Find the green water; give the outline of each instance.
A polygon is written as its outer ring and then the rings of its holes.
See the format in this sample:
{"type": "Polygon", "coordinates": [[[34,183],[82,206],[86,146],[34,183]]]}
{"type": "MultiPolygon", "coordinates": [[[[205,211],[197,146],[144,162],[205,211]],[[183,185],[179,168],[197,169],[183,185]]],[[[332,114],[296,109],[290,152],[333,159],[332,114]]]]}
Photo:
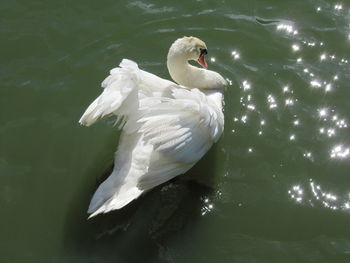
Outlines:
{"type": "Polygon", "coordinates": [[[258,0],[234,1],[114,1],[110,0],[92,1],[5,1],[1,2],[0,84],[0,262],[270,262],[330,262],[350,262],[350,157],[349,118],[350,76],[348,63],[350,46],[350,5],[348,1],[315,0],[295,1],[258,0]],[[126,58],[136,61],[141,68],[169,79],[165,61],[168,48],[175,39],[184,35],[198,36],[205,41],[209,49],[208,66],[232,81],[225,94],[225,133],[206,158],[184,177],[157,188],[124,209],[88,221],[86,212],[91,196],[110,168],[118,139],[113,120],[104,120],[90,128],[80,127],[77,122],[86,107],[100,92],[100,84],[110,69],[126,58]]]}

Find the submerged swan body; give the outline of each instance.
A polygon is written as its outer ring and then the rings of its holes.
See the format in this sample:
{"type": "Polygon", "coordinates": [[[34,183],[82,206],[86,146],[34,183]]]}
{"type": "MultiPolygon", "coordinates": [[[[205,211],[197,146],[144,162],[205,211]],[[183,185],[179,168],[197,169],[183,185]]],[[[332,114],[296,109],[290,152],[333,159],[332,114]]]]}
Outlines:
{"type": "Polygon", "coordinates": [[[83,125],[89,126],[102,117],[110,115],[117,115],[120,120],[120,127],[122,131],[117,152],[116,151],[114,169],[110,176],[99,186],[92,199],[88,211],[90,217],[121,208],[147,191],[189,170],[209,149],[219,138],[223,131],[224,125],[224,118],[222,110],[223,92],[226,82],[218,73],[206,69],[193,66],[188,63],[189,60],[196,60],[204,67],[208,67],[203,56],[208,53],[205,43],[196,37],[184,37],[175,41],[170,48],[167,59],[167,65],[170,75],[176,83],[166,80],[138,68],[137,64],[131,60],[123,59],[119,66],[111,70],[109,75],[102,83],[103,91],[101,95],[92,102],[79,121],[83,125]]]}

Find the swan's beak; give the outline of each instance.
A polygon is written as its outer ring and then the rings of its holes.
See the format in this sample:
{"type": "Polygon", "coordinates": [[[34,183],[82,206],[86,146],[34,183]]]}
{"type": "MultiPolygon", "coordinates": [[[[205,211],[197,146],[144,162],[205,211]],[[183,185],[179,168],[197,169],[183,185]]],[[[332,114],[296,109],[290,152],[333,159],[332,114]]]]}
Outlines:
{"type": "Polygon", "coordinates": [[[204,55],[205,54],[201,55],[197,61],[201,66],[207,69],[208,67],[208,65],[206,61],[205,60],[204,55]]]}
{"type": "Polygon", "coordinates": [[[205,60],[204,56],[207,54],[208,54],[207,49],[200,49],[200,56],[198,60],[197,61],[201,66],[207,69],[208,67],[208,65],[206,61],[205,60]]]}

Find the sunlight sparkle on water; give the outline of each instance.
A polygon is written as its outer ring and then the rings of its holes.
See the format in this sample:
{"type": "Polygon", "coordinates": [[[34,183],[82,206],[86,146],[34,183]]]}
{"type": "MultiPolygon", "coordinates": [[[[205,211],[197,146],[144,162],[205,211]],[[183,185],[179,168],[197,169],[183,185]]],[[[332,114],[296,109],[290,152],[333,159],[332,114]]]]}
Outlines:
{"type": "Polygon", "coordinates": [[[303,156],[309,159],[313,158],[312,157],[312,153],[310,152],[306,152],[308,153],[304,153],[303,156]]]}
{"type": "Polygon", "coordinates": [[[211,62],[215,62],[216,61],[215,57],[212,57],[210,58],[211,62]]]}
{"type": "Polygon", "coordinates": [[[331,151],[330,157],[332,158],[336,158],[341,159],[345,158],[349,155],[350,149],[348,148],[346,148],[342,145],[337,145],[333,147],[331,151]]]}
{"type": "Polygon", "coordinates": [[[329,137],[333,137],[331,136],[335,135],[335,130],[331,128],[330,127],[327,131],[328,138],[329,137]]]}
{"type": "Polygon", "coordinates": [[[275,99],[270,93],[267,98],[267,99],[269,106],[270,109],[278,107],[277,106],[277,104],[275,99]]]}
{"type": "Polygon", "coordinates": [[[295,104],[294,103],[293,99],[289,98],[285,100],[285,104],[286,106],[291,105],[295,104]]]}
{"type": "Polygon", "coordinates": [[[312,80],[310,83],[311,86],[317,88],[319,88],[323,85],[317,80],[312,80]]]}
{"type": "Polygon", "coordinates": [[[248,106],[247,104],[247,108],[250,110],[255,110],[255,106],[253,104],[249,104],[248,106]]]}
{"type": "Polygon", "coordinates": [[[293,44],[292,47],[293,51],[295,51],[295,52],[300,50],[300,46],[296,44],[293,44]]]}
{"type": "Polygon", "coordinates": [[[231,54],[232,55],[234,59],[239,59],[240,58],[240,54],[236,51],[232,51],[231,54]]]}
{"type": "Polygon", "coordinates": [[[201,208],[201,215],[203,216],[210,212],[214,209],[214,205],[212,202],[211,204],[209,198],[205,198],[203,201],[204,204],[203,205],[201,208]]]}
{"type": "Polygon", "coordinates": [[[307,42],[307,46],[312,47],[313,47],[317,44],[314,42],[307,42]]]}
{"type": "Polygon", "coordinates": [[[302,202],[303,198],[303,191],[300,186],[301,185],[294,185],[291,190],[288,191],[288,193],[292,199],[293,199],[297,202],[299,203],[302,202]]]}
{"type": "Polygon", "coordinates": [[[292,25],[284,24],[280,24],[277,26],[277,30],[282,31],[284,31],[289,34],[297,35],[298,33],[298,31],[294,29],[292,25]]]}
{"type": "Polygon", "coordinates": [[[319,112],[319,116],[322,117],[327,116],[327,109],[323,108],[318,110],[319,112]]]}
{"type": "Polygon", "coordinates": [[[341,4],[335,4],[334,9],[337,10],[342,10],[342,8],[343,8],[341,4]]]}
{"type": "Polygon", "coordinates": [[[328,92],[332,90],[332,86],[329,82],[325,87],[325,91],[328,92]]]}
{"type": "Polygon", "coordinates": [[[283,89],[283,91],[284,93],[289,92],[289,87],[288,86],[284,86],[283,89]]]}
{"type": "Polygon", "coordinates": [[[249,82],[245,80],[244,80],[242,84],[243,84],[243,90],[245,91],[246,90],[250,90],[251,88],[251,86],[249,82]]]}
{"type": "Polygon", "coordinates": [[[344,119],[337,121],[336,124],[339,128],[347,128],[347,124],[344,119]]]}
{"type": "Polygon", "coordinates": [[[318,185],[310,178],[309,186],[305,186],[304,189],[300,184],[291,186],[290,190],[287,191],[291,199],[298,203],[302,202],[305,194],[308,199],[308,203],[303,204],[309,204],[313,207],[316,205],[321,206],[328,209],[335,210],[341,209],[345,210],[350,208],[350,198],[342,198],[331,192],[323,191],[320,185],[318,185]]]}

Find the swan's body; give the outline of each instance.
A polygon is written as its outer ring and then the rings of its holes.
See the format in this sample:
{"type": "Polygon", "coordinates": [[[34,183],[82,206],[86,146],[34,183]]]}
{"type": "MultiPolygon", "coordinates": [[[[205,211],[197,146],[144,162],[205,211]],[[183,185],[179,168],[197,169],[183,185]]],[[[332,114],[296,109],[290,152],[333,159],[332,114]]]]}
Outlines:
{"type": "Polygon", "coordinates": [[[121,117],[122,132],[119,145],[115,157],[115,163],[113,172],[99,187],[93,197],[88,210],[90,217],[113,210],[121,208],[147,191],[189,170],[209,149],[218,139],[223,131],[224,123],[224,117],[222,111],[223,89],[227,83],[218,73],[189,65],[188,60],[198,59],[202,65],[207,66],[204,57],[207,49],[203,41],[193,37],[185,37],[175,41],[169,50],[167,64],[171,76],[178,84],[158,77],[138,68],[137,64],[132,61],[124,59],[117,68],[112,69],[109,76],[102,82],[103,92],[88,108],[80,119],[81,124],[88,126],[104,116],[113,114],[121,117]]]}

